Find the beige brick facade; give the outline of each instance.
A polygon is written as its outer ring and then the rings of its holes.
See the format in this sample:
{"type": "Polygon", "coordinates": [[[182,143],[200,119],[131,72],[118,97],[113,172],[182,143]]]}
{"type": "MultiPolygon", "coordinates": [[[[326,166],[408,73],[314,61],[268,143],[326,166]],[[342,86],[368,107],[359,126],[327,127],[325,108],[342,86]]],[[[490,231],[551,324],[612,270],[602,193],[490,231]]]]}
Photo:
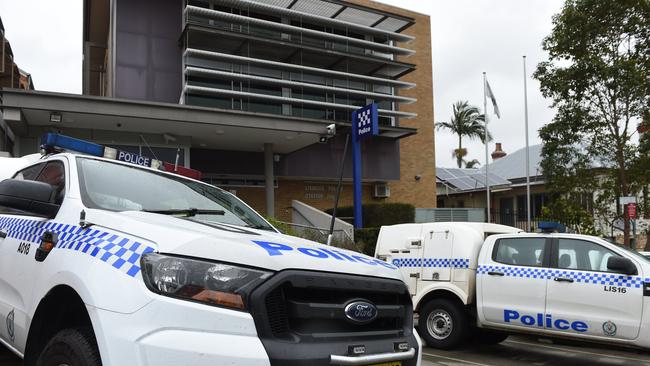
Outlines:
{"type": "Polygon", "coordinates": [[[415,50],[416,54],[398,60],[414,64],[418,68],[400,80],[416,83],[416,88],[401,91],[400,95],[416,98],[417,102],[413,104],[400,106],[401,111],[417,113],[418,117],[411,119],[400,119],[400,126],[413,128],[417,128],[417,134],[400,140],[400,180],[389,184],[391,192],[390,202],[396,202],[409,203],[421,208],[436,208],[435,147],[433,92],[432,59],[431,26],[429,16],[367,0],[351,0],[349,2],[416,19],[415,24],[402,33],[415,36],[415,40],[407,44],[397,44],[404,47],[415,50]],[[421,177],[418,181],[415,176],[421,177]]]}

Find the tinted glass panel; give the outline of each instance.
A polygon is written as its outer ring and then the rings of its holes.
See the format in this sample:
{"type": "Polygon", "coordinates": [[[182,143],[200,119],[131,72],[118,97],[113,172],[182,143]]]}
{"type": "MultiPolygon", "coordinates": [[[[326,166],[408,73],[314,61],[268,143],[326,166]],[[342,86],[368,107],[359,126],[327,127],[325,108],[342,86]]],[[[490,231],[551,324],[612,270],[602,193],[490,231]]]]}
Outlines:
{"type": "Polygon", "coordinates": [[[619,255],[602,246],[588,241],[571,239],[559,239],[558,244],[558,268],[591,271],[608,272],[607,267],[607,262],[610,257],[619,255]]]}
{"type": "Polygon", "coordinates": [[[544,238],[509,238],[507,239],[500,239],[497,243],[497,248],[493,258],[496,262],[513,265],[541,267],[543,263],[546,239],[544,238]]]}

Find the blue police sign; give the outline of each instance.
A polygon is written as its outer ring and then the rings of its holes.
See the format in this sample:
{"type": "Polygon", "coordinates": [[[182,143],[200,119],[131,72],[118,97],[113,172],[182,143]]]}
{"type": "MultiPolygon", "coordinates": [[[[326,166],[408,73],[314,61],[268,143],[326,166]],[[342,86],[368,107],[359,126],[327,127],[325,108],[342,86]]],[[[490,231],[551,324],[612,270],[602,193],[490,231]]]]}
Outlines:
{"type": "Polygon", "coordinates": [[[352,141],[353,171],[353,194],[354,216],[354,224],[355,228],[362,228],[362,209],[361,186],[362,175],[361,164],[361,141],[366,138],[379,134],[378,119],[378,109],[376,104],[373,103],[369,105],[357,110],[352,113],[352,132],[353,136],[352,141]]]}
{"type": "Polygon", "coordinates": [[[378,122],[378,108],[376,103],[372,103],[352,113],[352,121],[353,135],[356,141],[360,141],[370,136],[378,135],[379,131],[378,122]]]}

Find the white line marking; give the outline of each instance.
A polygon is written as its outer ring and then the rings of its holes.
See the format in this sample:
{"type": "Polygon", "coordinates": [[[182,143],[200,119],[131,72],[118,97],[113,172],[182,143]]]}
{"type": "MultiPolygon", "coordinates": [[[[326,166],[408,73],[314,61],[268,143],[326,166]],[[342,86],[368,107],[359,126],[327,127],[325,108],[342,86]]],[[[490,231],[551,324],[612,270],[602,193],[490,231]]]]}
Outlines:
{"type": "Polygon", "coordinates": [[[592,352],[588,351],[577,350],[569,348],[555,346],[545,345],[537,343],[521,342],[523,341],[506,340],[501,343],[510,343],[534,346],[564,351],[593,355],[601,357],[613,358],[634,361],[642,362],[647,364],[650,363],[650,359],[644,359],[628,357],[608,354],[592,352]]]}
{"type": "Polygon", "coordinates": [[[423,352],[423,355],[426,355],[432,357],[446,359],[459,362],[463,362],[469,364],[479,366],[491,366],[491,365],[464,360],[440,355],[423,352]]]}

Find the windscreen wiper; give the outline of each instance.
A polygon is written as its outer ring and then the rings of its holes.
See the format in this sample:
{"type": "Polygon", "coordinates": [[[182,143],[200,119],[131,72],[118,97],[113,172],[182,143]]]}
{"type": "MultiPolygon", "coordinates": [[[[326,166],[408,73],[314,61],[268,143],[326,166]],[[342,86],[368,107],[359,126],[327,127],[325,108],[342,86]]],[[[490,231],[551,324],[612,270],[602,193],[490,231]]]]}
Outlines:
{"type": "Polygon", "coordinates": [[[202,214],[209,215],[225,215],[225,211],[223,210],[200,209],[194,208],[190,208],[186,209],[179,209],[157,210],[141,210],[144,212],[161,214],[165,215],[169,215],[191,217],[202,214]]]}

